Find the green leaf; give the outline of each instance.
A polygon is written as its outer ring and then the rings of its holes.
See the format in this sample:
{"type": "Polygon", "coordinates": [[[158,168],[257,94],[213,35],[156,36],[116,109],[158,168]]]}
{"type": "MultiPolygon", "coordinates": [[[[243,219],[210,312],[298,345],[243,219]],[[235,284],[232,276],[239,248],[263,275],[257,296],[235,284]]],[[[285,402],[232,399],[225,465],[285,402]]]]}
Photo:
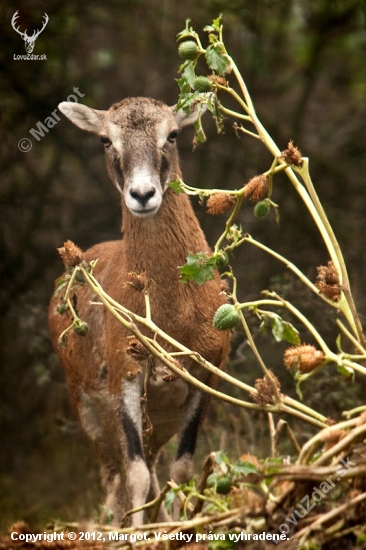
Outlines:
{"type": "Polygon", "coordinates": [[[267,320],[268,319],[264,318],[261,323],[259,327],[260,332],[265,335],[267,334],[267,320]]]}
{"type": "Polygon", "coordinates": [[[211,474],[210,474],[207,479],[206,482],[207,487],[214,487],[216,484],[219,477],[219,474],[215,472],[211,474]]]}
{"type": "Polygon", "coordinates": [[[223,250],[219,250],[211,256],[214,260],[216,268],[222,268],[226,267],[229,263],[229,258],[227,253],[223,250]]]}
{"type": "Polygon", "coordinates": [[[198,143],[204,143],[206,140],[206,136],[203,129],[201,122],[201,117],[199,117],[194,123],[195,133],[194,146],[198,143]]]}
{"type": "Polygon", "coordinates": [[[187,79],[178,79],[177,82],[181,89],[181,93],[180,93],[176,107],[176,110],[183,109],[187,114],[191,113],[191,107],[192,103],[196,101],[200,96],[199,92],[191,92],[190,87],[186,80],[187,79]]]}
{"type": "Polygon", "coordinates": [[[219,17],[213,20],[212,25],[208,25],[204,27],[204,31],[209,32],[220,32],[222,14],[220,14],[219,17]]]}
{"type": "Polygon", "coordinates": [[[181,40],[181,39],[191,35],[193,32],[193,28],[189,26],[191,19],[189,18],[187,19],[186,20],[186,25],[185,29],[177,34],[177,41],[181,40]]]}
{"type": "Polygon", "coordinates": [[[178,79],[176,79],[176,81],[180,89],[181,95],[186,95],[184,94],[190,93],[191,88],[187,81],[186,77],[182,77],[178,79]]]}
{"type": "Polygon", "coordinates": [[[225,474],[229,471],[230,463],[230,461],[227,455],[223,451],[219,451],[215,453],[215,461],[219,467],[221,471],[225,474]]]}
{"type": "Polygon", "coordinates": [[[284,340],[296,345],[300,344],[300,340],[299,333],[295,327],[291,323],[284,321],[279,315],[274,315],[272,319],[272,332],[277,342],[279,342],[284,340]]]}
{"type": "Polygon", "coordinates": [[[168,513],[171,513],[174,500],[176,495],[176,491],[172,489],[171,489],[166,493],[164,501],[165,507],[168,513]]]}
{"type": "Polygon", "coordinates": [[[216,32],[218,32],[220,31],[222,15],[221,13],[217,18],[213,20],[213,27],[216,32]]]}
{"type": "Polygon", "coordinates": [[[184,69],[182,73],[182,77],[185,78],[191,89],[192,87],[193,89],[193,83],[196,77],[195,70],[195,63],[191,61],[190,61],[185,65],[184,69]]]}
{"type": "Polygon", "coordinates": [[[352,381],[353,382],[354,381],[355,373],[353,369],[343,364],[341,364],[337,366],[337,369],[338,373],[345,377],[347,379],[352,381]]]}
{"type": "Polygon", "coordinates": [[[175,193],[178,194],[184,193],[184,188],[182,180],[178,179],[177,180],[173,180],[170,182],[168,182],[168,186],[172,188],[175,193]]]}
{"type": "Polygon", "coordinates": [[[218,75],[222,76],[226,73],[230,71],[230,61],[227,55],[224,53],[222,45],[218,43],[219,44],[213,44],[208,47],[205,54],[206,60],[208,67],[215,71],[218,75]]]}
{"type": "Polygon", "coordinates": [[[189,253],[187,257],[187,263],[183,266],[179,267],[181,275],[181,281],[185,283],[189,281],[193,281],[200,285],[204,284],[206,281],[214,279],[215,262],[212,258],[207,256],[201,252],[196,255],[189,253]]]}
{"type": "Polygon", "coordinates": [[[67,275],[63,278],[58,281],[58,285],[56,290],[54,294],[54,297],[57,297],[58,295],[64,287],[68,284],[70,277],[71,276],[67,275]]]}
{"type": "Polygon", "coordinates": [[[218,133],[222,133],[224,130],[224,117],[221,110],[220,109],[220,103],[217,97],[216,93],[211,93],[208,98],[207,103],[208,110],[211,112],[215,121],[217,130],[218,133]]]}
{"type": "Polygon", "coordinates": [[[254,464],[249,461],[242,461],[240,460],[233,464],[232,469],[233,474],[237,476],[242,475],[246,476],[252,473],[258,473],[258,470],[254,464]]]}

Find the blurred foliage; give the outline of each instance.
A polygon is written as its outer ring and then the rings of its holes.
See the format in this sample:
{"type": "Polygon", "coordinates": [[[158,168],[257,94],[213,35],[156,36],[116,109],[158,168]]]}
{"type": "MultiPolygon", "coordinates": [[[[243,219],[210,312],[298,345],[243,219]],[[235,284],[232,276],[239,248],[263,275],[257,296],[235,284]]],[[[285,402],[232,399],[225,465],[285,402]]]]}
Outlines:
{"type": "MultiPolygon", "coordinates": [[[[366,33],[364,1],[356,0],[204,0],[197,2],[107,0],[103,2],[24,1],[16,5],[7,0],[1,3],[0,93],[2,142],[0,198],[1,202],[0,287],[1,326],[0,415],[0,530],[19,517],[33,522],[57,515],[67,518],[88,516],[100,500],[94,458],[72,415],[62,370],[50,347],[45,313],[55,277],[63,270],[55,249],[70,238],[83,248],[99,241],[118,238],[120,222],[119,196],[107,178],[100,143],[62,119],[38,142],[28,131],[47,118],[77,87],[87,105],[102,109],[129,95],[151,96],[171,104],[177,101],[178,56],[175,36],[189,16],[198,30],[222,11],[225,25],[225,43],[246,79],[261,119],[277,143],[285,148],[291,138],[309,159],[313,180],[345,254],[355,299],[361,313],[365,313],[365,266],[366,78],[366,33]],[[9,23],[16,9],[20,11],[19,23],[22,29],[37,29],[45,11],[50,21],[35,43],[34,54],[47,54],[47,61],[16,61],[13,56],[25,54],[24,43],[9,23]],[[32,151],[23,154],[18,148],[20,138],[32,138],[32,151]]],[[[179,143],[185,182],[194,186],[234,189],[269,167],[270,157],[260,144],[244,135],[239,140],[227,121],[224,135],[217,136],[213,122],[203,121],[209,142],[192,152],[192,131],[185,130],[179,143]]],[[[280,206],[281,224],[258,222],[250,208],[243,209],[239,223],[248,232],[286,256],[314,280],[317,266],[329,261],[309,216],[283,176],[274,198],[280,206]]],[[[280,288],[324,326],[324,337],[335,339],[334,314],[319,304],[274,261],[256,249],[245,246],[236,256],[234,265],[243,299],[250,300],[264,288],[280,288]]],[[[202,434],[200,452],[225,447],[234,457],[245,451],[257,454],[268,452],[267,427],[260,416],[215,402],[202,434]]],[[[331,369],[306,387],[306,401],[318,400],[330,415],[360,402],[365,388],[345,385],[340,392],[333,392],[331,369]]],[[[229,370],[240,378],[253,380],[257,368],[239,331],[233,337],[233,359],[229,370]]],[[[197,205],[197,212],[210,243],[215,242],[221,227],[197,205]]],[[[265,356],[275,373],[281,368],[281,345],[267,339],[265,356]]],[[[292,389],[290,374],[283,374],[283,391],[292,389]]],[[[307,427],[293,425],[305,438],[307,427]]],[[[167,450],[160,459],[163,469],[167,450]]]]}

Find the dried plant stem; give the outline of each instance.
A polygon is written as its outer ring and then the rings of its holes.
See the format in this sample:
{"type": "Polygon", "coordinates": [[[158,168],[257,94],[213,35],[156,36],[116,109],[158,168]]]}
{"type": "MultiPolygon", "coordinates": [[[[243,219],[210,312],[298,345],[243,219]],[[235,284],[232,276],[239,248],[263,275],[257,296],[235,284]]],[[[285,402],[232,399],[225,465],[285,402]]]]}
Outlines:
{"type": "Polygon", "coordinates": [[[237,200],[233,211],[228,219],[226,223],[224,232],[223,233],[219,238],[216,243],[214,249],[214,253],[217,253],[220,249],[222,243],[226,237],[232,225],[232,224],[240,209],[244,196],[243,192],[237,196],[237,200]]]}
{"type": "Polygon", "coordinates": [[[344,411],[342,412],[342,416],[347,417],[349,417],[348,418],[353,416],[356,414],[362,413],[362,412],[366,411],[366,405],[362,405],[362,406],[357,407],[348,411],[344,411]]]}
{"type": "Polygon", "coordinates": [[[276,447],[278,446],[280,438],[281,433],[285,427],[288,436],[293,445],[294,449],[296,450],[297,454],[300,454],[301,450],[301,449],[297,441],[295,436],[287,422],[282,419],[280,419],[277,424],[276,428],[275,441],[276,447]]]}
{"type": "MultiPolygon", "coordinates": [[[[339,467],[338,463],[331,466],[323,467],[316,467],[312,465],[300,465],[302,466],[295,465],[286,467],[276,472],[263,473],[265,478],[270,478],[274,477],[283,480],[287,480],[296,482],[303,481],[312,481],[317,482],[326,480],[330,476],[337,474],[339,467]]],[[[366,473],[366,464],[357,466],[343,473],[342,480],[350,479],[362,476],[366,473]]]]}
{"type": "MultiPolygon", "coordinates": [[[[231,110],[221,105],[220,109],[221,109],[224,114],[231,116],[236,117],[242,120],[251,121],[251,117],[248,115],[244,115],[231,110]]],[[[222,89],[225,87],[219,86],[220,89],[222,89]]],[[[239,97],[241,96],[236,96],[239,97]]]]}
{"type": "MultiPolygon", "coordinates": [[[[215,462],[215,453],[211,452],[204,462],[201,475],[196,485],[197,487],[197,492],[202,495],[204,490],[206,487],[206,483],[209,476],[213,471],[214,466],[215,462]]],[[[203,504],[204,503],[202,499],[197,499],[193,512],[193,515],[195,515],[200,512],[201,512],[203,504]]]]}
{"type": "Polygon", "coordinates": [[[361,359],[366,358],[366,347],[362,346],[360,342],[352,335],[339,319],[338,320],[337,318],[336,323],[342,331],[351,341],[355,347],[359,350],[360,354],[359,358],[361,359]]]}
{"type": "Polygon", "coordinates": [[[254,138],[259,139],[260,139],[260,136],[257,134],[253,132],[252,132],[246,128],[241,125],[242,126],[236,126],[235,128],[236,132],[241,131],[241,132],[246,134],[254,138]]]}
{"type": "Polygon", "coordinates": [[[338,261],[338,265],[333,261],[337,268],[340,278],[342,290],[345,296],[348,307],[344,307],[342,310],[348,321],[352,327],[360,342],[365,345],[366,341],[356,307],[354,303],[350,288],[350,284],[345,262],[339,245],[325,212],[316,192],[309,173],[309,159],[304,157],[302,167],[298,169],[308,191],[312,201],[324,225],[326,231],[329,236],[338,261]]]}
{"type": "MultiPolygon", "coordinates": [[[[341,430],[355,427],[359,421],[359,418],[353,418],[353,419],[338,423],[332,426],[329,426],[320,432],[319,432],[304,444],[297,462],[299,464],[304,464],[308,463],[313,455],[317,445],[323,441],[327,434],[341,430]]],[[[331,450],[335,448],[333,447],[331,450]]]]}
{"type": "Polygon", "coordinates": [[[89,274],[85,268],[75,268],[80,269],[83,273],[87,283],[98,296],[107,309],[148,348],[150,352],[154,355],[176,374],[180,376],[203,391],[211,394],[221,399],[240,406],[254,410],[264,410],[267,412],[286,412],[322,428],[325,426],[325,417],[296,401],[284,396],[282,403],[273,405],[263,406],[243,401],[227,395],[207,386],[192,376],[184,369],[180,369],[172,360],[168,352],[154,339],[149,338],[142,334],[135,323],[138,322],[151,329],[152,332],[160,336],[170,343],[178,349],[189,354],[197,362],[218,376],[228,381],[246,391],[250,393],[258,393],[256,389],[237,380],[205,360],[197,353],[188,349],[165,333],[155,325],[152,321],[148,321],[144,318],[131,312],[108,296],[93,275],[89,274]],[[296,406],[296,409],[291,407],[296,406]]]}
{"type": "Polygon", "coordinates": [[[153,500],[137,508],[127,511],[121,521],[121,528],[123,528],[129,517],[135,513],[152,508],[153,508],[153,511],[151,519],[153,523],[156,519],[160,506],[162,503],[166,494],[171,488],[169,481],[164,487],[157,497],[153,500]]]}
{"type": "MultiPolygon", "coordinates": [[[[313,186],[309,173],[308,166],[308,159],[304,158],[302,168],[295,168],[299,172],[306,186],[301,184],[294,171],[289,165],[285,170],[288,177],[308,209],[318,228],[333,263],[340,277],[340,282],[343,292],[338,306],[342,311],[351,327],[355,335],[360,342],[364,344],[365,339],[350,289],[349,282],[344,260],[338,243],[313,186]]],[[[281,152],[262,124],[257,116],[249,93],[245,83],[233,59],[228,55],[232,69],[240,87],[244,100],[232,88],[226,87],[220,87],[220,89],[230,94],[237,100],[239,104],[250,117],[252,122],[256,129],[260,138],[275,158],[279,157],[281,152]]]]}
{"type": "MultiPolygon", "coordinates": [[[[319,333],[306,317],[294,306],[289,302],[281,298],[277,293],[265,291],[265,294],[269,296],[277,299],[280,303],[296,316],[309,331],[315,339],[325,355],[325,361],[329,362],[333,361],[337,364],[343,364],[365,375],[366,375],[366,368],[356,363],[349,360],[345,354],[338,355],[331,351],[319,333]]],[[[312,372],[304,375],[298,378],[303,380],[312,375],[312,372]]]]}
{"type": "Polygon", "coordinates": [[[311,532],[319,529],[325,523],[331,520],[333,520],[347,510],[352,508],[366,499],[366,492],[359,495],[348,501],[344,504],[333,509],[329,512],[323,514],[314,521],[311,525],[306,527],[298,532],[292,538],[298,539],[300,536],[300,545],[304,544],[304,542],[308,539],[311,532]]]}
{"type": "Polygon", "coordinates": [[[305,276],[298,267],[281,255],[265,245],[261,243],[249,235],[247,235],[237,243],[239,244],[246,242],[250,243],[266,252],[274,257],[278,260],[285,264],[287,268],[297,275],[300,280],[307,286],[317,295],[330,305],[338,310],[338,305],[319,292],[318,288],[305,276]]]}
{"type": "Polygon", "coordinates": [[[271,446],[271,456],[274,457],[278,456],[278,454],[276,446],[276,430],[272,413],[268,413],[269,432],[270,436],[271,446]]]}
{"type": "Polygon", "coordinates": [[[282,399],[279,391],[270,373],[266,367],[264,362],[257,348],[242,311],[239,310],[240,319],[248,340],[249,345],[253,352],[263,371],[265,376],[267,376],[267,379],[270,384],[277,404],[281,403],[282,399]]]}
{"type": "Polygon", "coordinates": [[[190,186],[184,182],[180,177],[177,177],[176,181],[179,181],[182,189],[187,194],[193,196],[202,196],[204,197],[213,195],[219,193],[223,193],[232,195],[236,196],[240,195],[244,193],[243,189],[237,190],[224,190],[215,188],[209,189],[202,189],[190,186]]]}
{"type": "Polygon", "coordinates": [[[358,427],[357,427],[350,431],[351,432],[330,449],[322,454],[323,455],[313,462],[312,466],[317,466],[321,465],[325,463],[338,454],[342,451],[348,448],[354,441],[358,439],[361,435],[366,434],[366,424],[364,424],[358,427]]]}

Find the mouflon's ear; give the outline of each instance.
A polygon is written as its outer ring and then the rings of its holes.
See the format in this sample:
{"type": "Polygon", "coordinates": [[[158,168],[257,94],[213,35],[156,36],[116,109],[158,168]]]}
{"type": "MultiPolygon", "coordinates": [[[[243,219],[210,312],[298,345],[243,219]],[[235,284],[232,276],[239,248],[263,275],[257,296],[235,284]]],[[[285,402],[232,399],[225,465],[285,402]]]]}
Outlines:
{"type": "Polygon", "coordinates": [[[71,102],[61,102],[58,107],[61,112],[72,122],[77,126],[82,129],[91,132],[98,133],[100,128],[101,123],[104,117],[106,111],[96,110],[79,103],[71,102]]]}
{"type": "Polygon", "coordinates": [[[201,105],[200,108],[194,106],[190,113],[186,113],[183,109],[176,110],[176,105],[170,107],[174,115],[179,129],[191,124],[194,124],[198,118],[200,113],[203,114],[207,111],[207,105],[201,105]]]}

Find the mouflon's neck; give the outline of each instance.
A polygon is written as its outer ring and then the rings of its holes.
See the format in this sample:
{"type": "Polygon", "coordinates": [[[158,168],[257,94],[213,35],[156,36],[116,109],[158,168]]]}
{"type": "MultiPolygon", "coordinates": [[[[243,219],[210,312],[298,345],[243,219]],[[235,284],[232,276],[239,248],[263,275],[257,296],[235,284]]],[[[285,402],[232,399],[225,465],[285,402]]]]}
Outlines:
{"type": "Polygon", "coordinates": [[[202,252],[209,254],[210,250],[194,212],[188,196],[184,194],[176,194],[170,187],[165,193],[161,207],[154,217],[143,219],[132,215],[122,201],[122,226],[125,260],[128,270],[138,272],[145,270],[147,277],[162,285],[168,281],[180,280],[178,266],[185,265],[188,252],[195,253],[202,252]]]}

